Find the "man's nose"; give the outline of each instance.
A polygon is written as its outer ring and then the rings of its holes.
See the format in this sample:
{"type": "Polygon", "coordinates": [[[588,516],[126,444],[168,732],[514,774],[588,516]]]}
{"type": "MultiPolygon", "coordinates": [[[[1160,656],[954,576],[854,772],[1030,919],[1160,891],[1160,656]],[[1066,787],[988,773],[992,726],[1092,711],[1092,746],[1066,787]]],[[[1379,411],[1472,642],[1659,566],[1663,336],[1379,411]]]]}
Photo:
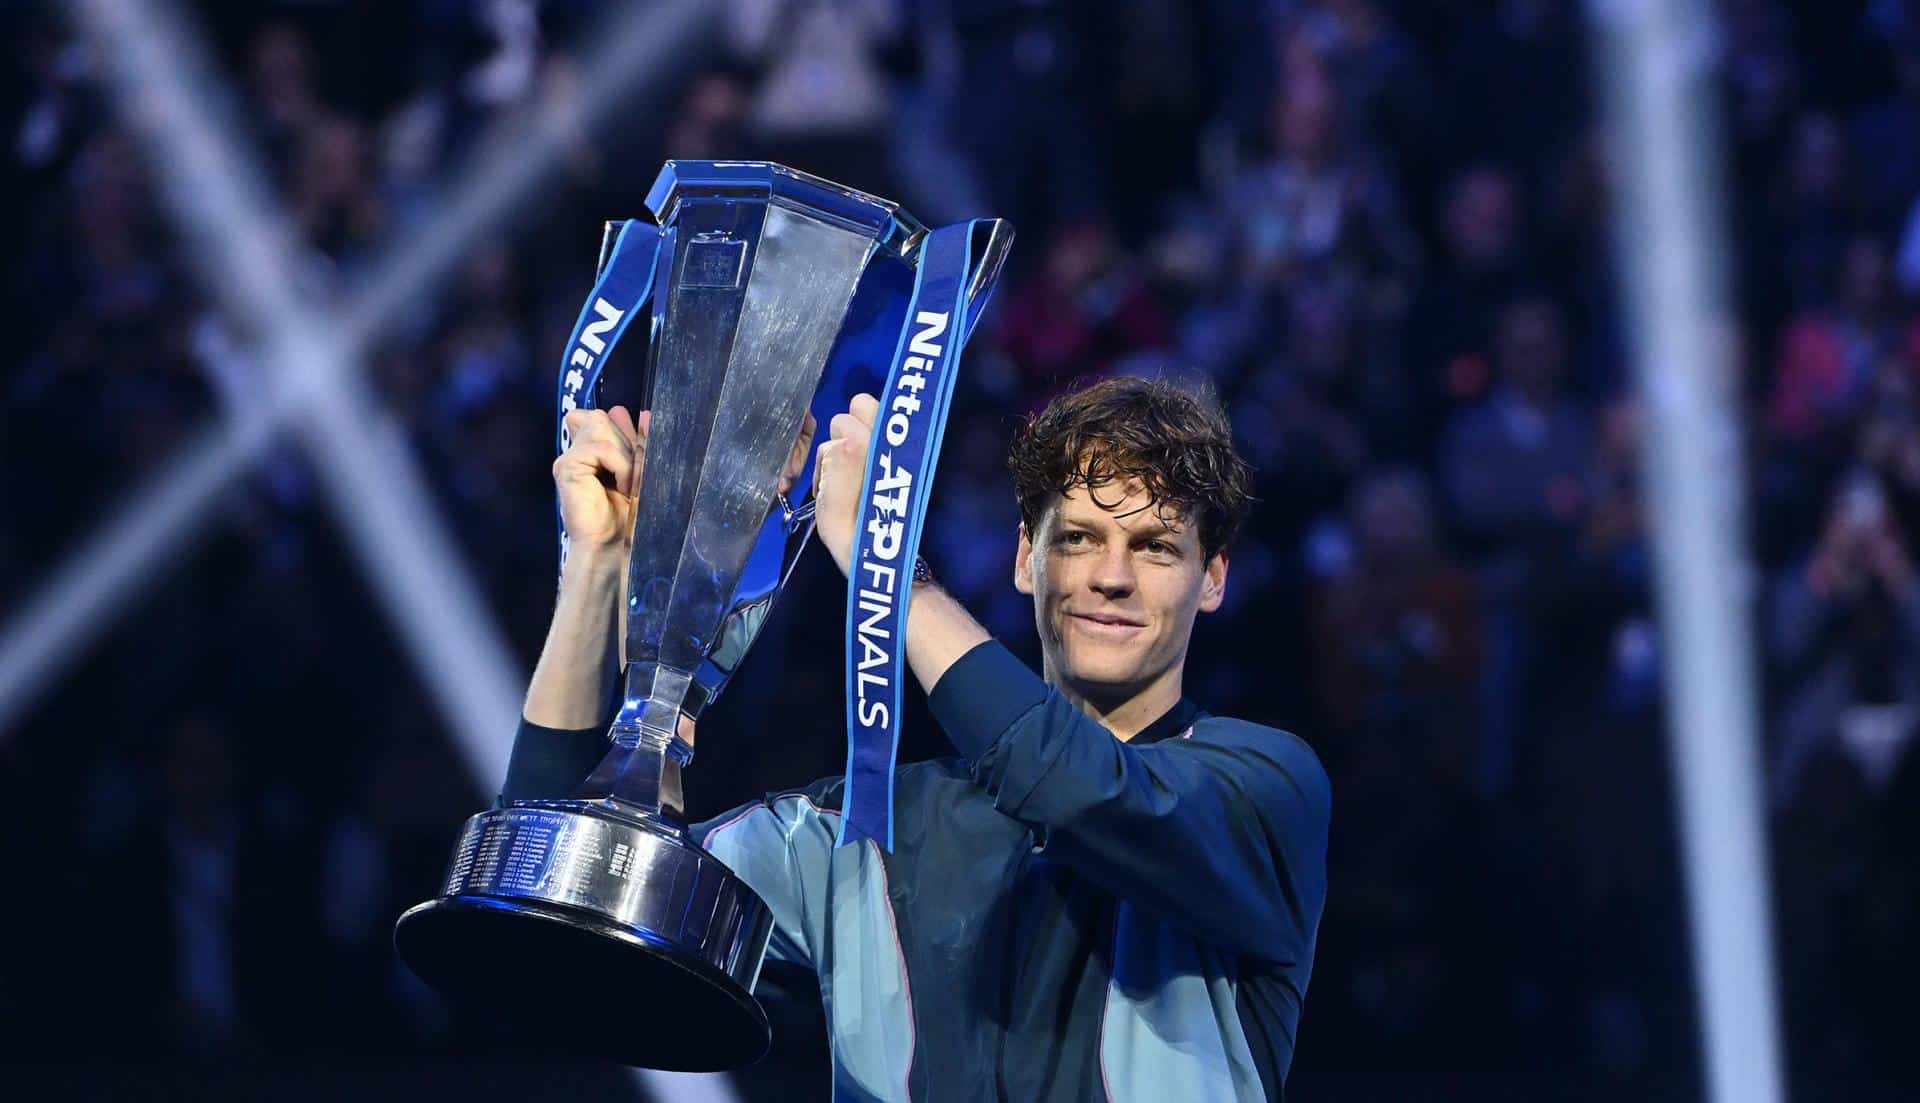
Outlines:
{"type": "Polygon", "coordinates": [[[1110,598],[1122,597],[1131,594],[1136,586],[1137,582],[1130,548],[1122,544],[1104,555],[1089,580],[1090,588],[1110,598]]]}

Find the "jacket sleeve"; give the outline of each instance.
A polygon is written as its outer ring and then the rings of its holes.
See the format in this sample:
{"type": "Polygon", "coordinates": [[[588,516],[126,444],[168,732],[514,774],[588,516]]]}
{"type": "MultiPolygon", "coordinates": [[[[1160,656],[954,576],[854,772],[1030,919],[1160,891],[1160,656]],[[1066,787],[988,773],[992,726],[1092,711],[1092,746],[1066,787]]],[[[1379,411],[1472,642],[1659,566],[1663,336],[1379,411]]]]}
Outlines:
{"type": "Polygon", "coordinates": [[[510,753],[507,774],[494,807],[516,800],[560,799],[574,794],[609,750],[608,732],[616,713],[623,688],[623,678],[615,678],[602,704],[601,719],[595,726],[583,729],[553,729],[532,723],[521,716],[510,753]]]}
{"type": "Polygon", "coordinates": [[[1313,751],[1291,734],[1225,718],[1204,718],[1189,737],[1135,748],[1074,707],[995,640],[975,647],[943,676],[930,696],[931,709],[1000,811],[1042,831],[1047,855],[1075,869],[1117,896],[1135,901],[1216,945],[1249,956],[1286,963],[1309,951],[1325,897],[1325,854],[1331,798],[1329,782],[1313,751]]]}
{"type": "Polygon", "coordinates": [[[769,944],[769,958],[818,970],[830,923],[831,872],[837,824],[841,778],[827,778],[801,789],[776,793],[689,828],[694,839],[751,888],[773,912],[774,928],[769,944]]]}
{"type": "Polygon", "coordinates": [[[563,798],[572,794],[594,769],[608,749],[606,724],[586,729],[553,729],[534,724],[522,717],[514,739],[506,777],[496,803],[496,808],[508,801],[563,798]]]}

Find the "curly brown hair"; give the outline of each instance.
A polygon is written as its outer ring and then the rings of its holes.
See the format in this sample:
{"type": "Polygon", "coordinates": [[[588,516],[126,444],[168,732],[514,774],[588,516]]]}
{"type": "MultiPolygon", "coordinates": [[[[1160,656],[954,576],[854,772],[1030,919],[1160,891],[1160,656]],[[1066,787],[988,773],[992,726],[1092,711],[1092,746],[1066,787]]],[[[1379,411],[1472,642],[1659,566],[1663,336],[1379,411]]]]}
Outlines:
{"type": "Polygon", "coordinates": [[[1186,387],[1162,380],[1118,376],[1069,391],[1027,418],[1016,435],[1008,458],[1023,521],[1032,535],[1056,497],[1076,486],[1086,486],[1095,503],[1111,509],[1095,492],[1111,483],[1138,480],[1168,524],[1196,523],[1204,559],[1227,547],[1251,507],[1250,466],[1235,452],[1228,417],[1210,386],[1186,387]]]}

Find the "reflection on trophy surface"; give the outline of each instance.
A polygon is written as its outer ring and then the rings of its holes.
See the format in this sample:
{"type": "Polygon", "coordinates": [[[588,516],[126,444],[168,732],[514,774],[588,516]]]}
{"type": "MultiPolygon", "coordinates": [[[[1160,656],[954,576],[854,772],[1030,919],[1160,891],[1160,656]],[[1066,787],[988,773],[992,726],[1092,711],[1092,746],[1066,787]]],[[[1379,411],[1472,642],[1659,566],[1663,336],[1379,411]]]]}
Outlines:
{"type": "MultiPolygon", "coordinates": [[[[752,995],[770,932],[770,912],[745,884],[690,840],[681,819],[679,771],[693,756],[677,728],[709,706],[743,659],[813,528],[796,447],[817,390],[830,399],[837,381],[891,353],[927,230],[895,205],[776,165],[751,162],[668,162],[647,199],[658,224],[612,224],[602,258],[604,294],[590,301],[562,372],[562,408],[587,403],[613,340],[630,324],[645,337],[646,402],[652,417],[634,522],[624,637],[624,691],[603,761],[575,792],[562,798],[506,802],[467,821],[439,896],[406,912],[396,930],[396,945],[409,967],[445,994],[537,1017],[572,1045],[630,1063],[662,1068],[717,1069],[748,1063],[764,1053],[771,1039],[766,1016],[752,995]],[[651,288],[651,316],[634,321],[645,299],[614,301],[629,277],[651,288]]],[[[970,299],[991,285],[1010,240],[1010,227],[984,223],[970,299]]]]}

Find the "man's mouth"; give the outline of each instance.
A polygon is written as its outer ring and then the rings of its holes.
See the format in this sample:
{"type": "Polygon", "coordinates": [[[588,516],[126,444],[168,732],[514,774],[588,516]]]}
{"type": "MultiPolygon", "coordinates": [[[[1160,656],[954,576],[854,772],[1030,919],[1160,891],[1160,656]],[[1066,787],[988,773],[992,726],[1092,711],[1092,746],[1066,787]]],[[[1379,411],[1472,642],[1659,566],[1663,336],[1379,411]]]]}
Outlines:
{"type": "Polygon", "coordinates": [[[1116,639],[1129,637],[1144,627],[1143,623],[1118,614],[1101,612],[1085,613],[1069,612],[1069,618],[1077,622],[1082,629],[1092,635],[1116,639]]]}

